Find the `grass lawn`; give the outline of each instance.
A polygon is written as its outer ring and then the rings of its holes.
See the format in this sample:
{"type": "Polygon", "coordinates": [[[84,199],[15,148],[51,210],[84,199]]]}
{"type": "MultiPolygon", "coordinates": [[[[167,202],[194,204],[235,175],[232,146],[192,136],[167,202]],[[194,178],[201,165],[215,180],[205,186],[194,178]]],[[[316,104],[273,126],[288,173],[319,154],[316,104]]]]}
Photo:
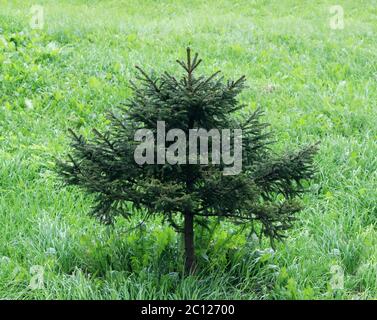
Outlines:
{"type": "Polygon", "coordinates": [[[0,298],[21,299],[342,299],[377,298],[377,111],[377,1],[338,1],[344,10],[344,29],[334,30],[330,27],[332,1],[264,1],[241,0],[193,1],[138,1],[40,0],[36,1],[0,0],[0,298]],[[146,69],[178,71],[175,59],[184,57],[187,45],[199,52],[204,62],[200,70],[207,74],[220,69],[227,79],[246,75],[248,87],[241,98],[248,108],[263,107],[279,141],[277,148],[321,141],[320,152],[316,159],[319,173],[303,201],[305,205],[287,239],[272,251],[268,241],[259,242],[238,233],[234,227],[224,224],[209,238],[204,237],[196,255],[204,267],[199,274],[182,279],[181,240],[172,229],[156,220],[139,229],[127,232],[128,227],[137,224],[139,217],[129,222],[119,220],[113,230],[87,215],[92,202],[79,189],[63,187],[54,170],[55,159],[65,156],[69,140],[66,129],[71,128],[90,136],[92,127],[103,128],[107,125],[106,112],[130,96],[128,81],[134,77],[136,63],[146,69]],[[31,30],[30,25],[30,7],[35,4],[43,6],[45,20],[43,30],[31,30]],[[43,288],[30,287],[39,271],[43,270],[43,288]]]}

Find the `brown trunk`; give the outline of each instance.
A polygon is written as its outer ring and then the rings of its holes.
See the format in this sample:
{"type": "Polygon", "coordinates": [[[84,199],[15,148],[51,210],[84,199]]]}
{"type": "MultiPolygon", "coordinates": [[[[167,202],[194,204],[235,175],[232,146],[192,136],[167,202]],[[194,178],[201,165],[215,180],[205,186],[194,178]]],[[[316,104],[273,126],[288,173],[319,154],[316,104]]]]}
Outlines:
{"type": "Polygon", "coordinates": [[[195,262],[194,241],[194,234],[193,223],[194,217],[192,213],[191,212],[187,212],[184,216],[185,220],[184,221],[184,231],[185,253],[185,270],[187,274],[193,273],[195,268],[195,262]]]}

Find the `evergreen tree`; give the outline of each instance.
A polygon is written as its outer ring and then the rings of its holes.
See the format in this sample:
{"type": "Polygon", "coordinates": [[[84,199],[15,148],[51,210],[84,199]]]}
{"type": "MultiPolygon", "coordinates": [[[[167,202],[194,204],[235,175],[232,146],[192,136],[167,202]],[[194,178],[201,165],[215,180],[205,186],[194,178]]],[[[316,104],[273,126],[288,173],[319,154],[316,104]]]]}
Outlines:
{"type": "MultiPolygon", "coordinates": [[[[150,75],[138,66],[137,83],[130,82],[134,94],[125,104],[109,114],[110,124],[104,134],[93,128],[93,138],[87,139],[70,130],[72,137],[72,152],[65,161],[58,162],[58,169],[67,185],[78,185],[88,193],[95,195],[95,204],[91,213],[105,223],[111,224],[116,216],[131,217],[138,209],[146,213],[146,218],[160,214],[176,231],[184,234],[186,271],[191,272],[195,265],[194,242],[194,225],[205,227],[212,217],[229,220],[235,223],[245,224],[261,235],[268,237],[273,241],[284,239],[285,231],[291,227],[297,212],[302,209],[297,199],[305,190],[305,181],[310,180],[314,173],[313,158],[317,150],[317,145],[309,145],[297,151],[289,151],[282,155],[275,154],[270,147],[273,141],[267,124],[260,121],[263,113],[260,109],[250,112],[236,99],[245,86],[245,76],[235,81],[224,81],[217,72],[208,77],[196,75],[196,71],[201,62],[196,53],[193,58],[188,47],[186,61],[177,61],[184,71],[179,79],[165,71],[160,76],[150,75]],[[224,175],[227,165],[221,158],[219,163],[213,165],[213,145],[208,152],[208,164],[171,163],[139,164],[135,161],[134,154],[140,143],[134,140],[137,129],[150,129],[155,139],[157,134],[157,121],[165,121],[166,130],[179,127],[189,137],[189,130],[197,128],[242,130],[242,171],[238,174],[224,175]]],[[[158,157],[156,142],[153,146],[154,160],[158,157]]],[[[175,140],[166,143],[165,149],[174,144],[175,140]]]]}

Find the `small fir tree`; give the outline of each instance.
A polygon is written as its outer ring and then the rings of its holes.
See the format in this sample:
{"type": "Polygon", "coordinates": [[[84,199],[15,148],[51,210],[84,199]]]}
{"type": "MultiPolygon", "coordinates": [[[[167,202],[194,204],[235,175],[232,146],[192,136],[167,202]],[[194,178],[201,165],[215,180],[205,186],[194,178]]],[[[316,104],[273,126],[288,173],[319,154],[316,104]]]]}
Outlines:
{"type": "MultiPolygon", "coordinates": [[[[317,150],[317,145],[311,145],[294,152],[289,151],[282,155],[276,155],[270,148],[272,137],[267,124],[261,122],[262,110],[245,113],[245,105],[239,103],[236,98],[245,86],[245,76],[235,81],[224,82],[217,72],[208,77],[197,76],[196,72],[201,61],[196,53],[193,58],[188,47],[186,61],[177,61],[184,70],[180,79],[165,71],[160,76],[150,75],[138,67],[137,83],[130,82],[134,93],[126,104],[109,114],[110,123],[106,132],[102,133],[93,128],[93,138],[87,139],[70,130],[72,137],[72,152],[66,161],[58,162],[58,169],[67,185],[77,185],[88,193],[95,195],[95,205],[91,213],[105,223],[111,224],[116,216],[130,217],[139,210],[146,212],[146,218],[160,214],[176,231],[184,234],[186,271],[191,272],[195,267],[194,238],[195,225],[206,226],[212,216],[248,225],[256,232],[273,240],[281,240],[285,235],[285,231],[291,227],[297,213],[301,208],[296,198],[305,191],[303,182],[311,179],[314,173],[313,158],[317,150]],[[188,138],[190,129],[202,128],[208,131],[214,129],[242,129],[242,171],[237,174],[224,175],[227,166],[222,159],[217,164],[212,163],[214,138],[208,152],[209,161],[205,164],[190,164],[181,160],[176,164],[167,163],[139,164],[135,161],[135,151],[141,144],[134,139],[137,129],[149,129],[155,139],[157,134],[157,121],[165,121],[166,131],[173,128],[181,129],[188,138]]],[[[152,145],[154,160],[159,157],[156,142],[152,145]]],[[[177,139],[166,143],[163,152],[175,143],[177,139]]],[[[184,144],[185,155],[189,155],[189,146],[184,144]]],[[[235,153],[235,145],[230,149],[235,153]]]]}

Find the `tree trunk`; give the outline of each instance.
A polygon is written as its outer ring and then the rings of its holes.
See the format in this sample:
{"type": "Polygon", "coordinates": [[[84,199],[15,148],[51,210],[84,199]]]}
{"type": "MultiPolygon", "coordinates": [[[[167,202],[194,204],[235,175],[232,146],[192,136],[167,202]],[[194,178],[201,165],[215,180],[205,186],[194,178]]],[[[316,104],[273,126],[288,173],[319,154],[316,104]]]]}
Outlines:
{"type": "Polygon", "coordinates": [[[187,274],[190,274],[194,272],[195,266],[195,262],[194,241],[194,230],[193,225],[194,217],[192,213],[190,212],[186,212],[184,216],[185,220],[184,221],[184,231],[185,253],[185,270],[187,274]]]}
{"type": "MultiPolygon", "coordinates": [[[[192,274],[195,270],[195,260],[194,237],[194,214],[189,209],[185,209],[184,216],[184,231],[185,253],[185,270],[186,274],[192,274]]],[[[186,188],[187,193],[191,195],[192,193],[194,182],[192,170],[189,164],[186,168],[186,188]]],[[[193,128],[195,123],[193,116],[189,114],[188,128],[193,128]]],[[[191,70],[189,73],[189,82],[190,90],[192,89],[191,84],[191,70]]],[[[188,49],[188,60],[190,60],[187,65],[191,64],[190,52],[188,49]]]]}

